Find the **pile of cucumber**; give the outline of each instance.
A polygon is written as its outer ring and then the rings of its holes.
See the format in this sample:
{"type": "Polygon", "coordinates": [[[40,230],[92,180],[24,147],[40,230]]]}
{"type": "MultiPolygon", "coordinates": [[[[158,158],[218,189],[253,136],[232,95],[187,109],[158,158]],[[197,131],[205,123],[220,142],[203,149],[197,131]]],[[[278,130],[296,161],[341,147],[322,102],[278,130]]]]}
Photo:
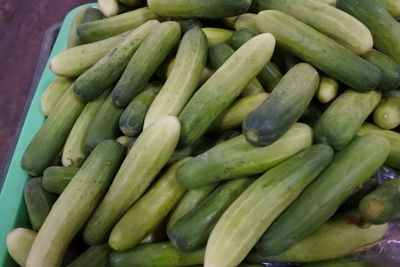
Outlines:
{"type": "MultiPolygon", "coordinates": [[[[25,186],[24,197],[32,229],[17,228],[10,232],[7,241],[9,254],[21,266],[33,267],[82,266],[140,267],[197,266],[215,267],[260,266],[264,262],[288,262],[326,266],[332,263],[317,263],[351,255],[369,248],[387,237],[388,223],[400,213],[400,179],[379,185],[373,177],[383,164],[400,171],[400,22],[400,0],[147,0],[98,0],[98,9],[88,6],[80,8],[73,21],[66,50],[52,58],[50,68],[57,77],[42,95],[41,109],[47,118],[24,152],[21,167],[33,177],[25,186]]],[[[340,259],[338,266],[367,266],[359,262],[340,259]]]]}

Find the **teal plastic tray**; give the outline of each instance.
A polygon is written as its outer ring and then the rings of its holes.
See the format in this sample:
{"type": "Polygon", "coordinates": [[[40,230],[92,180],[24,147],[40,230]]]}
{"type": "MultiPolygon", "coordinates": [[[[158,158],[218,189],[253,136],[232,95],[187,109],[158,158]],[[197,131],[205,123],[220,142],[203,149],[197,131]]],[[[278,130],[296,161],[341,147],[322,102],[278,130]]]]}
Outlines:
{"type": "MultiPolygon", "coordinates": [[[[44,70],[33,97],[24,122],[6,175],[4,184],[0,194],[0,267],[6,267],[19,266],[9,257],[6,246],[6,239],[9,231],[17,227],[31,227],[27,215],[23,195],[23,191],[25,183],[29,179],[29,175],[22,169],[20,164],[24,151],[35,134],[43,123],[45,119],[41,111],[40,103],[41,97],[44,91],[55,77],[49,68],[50,60],[53,56],[66,49],[67,40],[69,31],[74,15],[80,7],[77,7],[68,13],[64,20],[44,70]]],[[[92,6],[96,6],[94,3],[92,6]]]]}

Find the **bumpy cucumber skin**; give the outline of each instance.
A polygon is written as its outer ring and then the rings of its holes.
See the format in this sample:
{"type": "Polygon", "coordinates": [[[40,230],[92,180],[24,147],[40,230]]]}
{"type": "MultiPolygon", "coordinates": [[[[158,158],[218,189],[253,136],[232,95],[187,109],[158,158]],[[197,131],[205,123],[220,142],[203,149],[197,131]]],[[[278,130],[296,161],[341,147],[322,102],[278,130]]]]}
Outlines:
{"type": "Polygon", "coordinates": [[[250,185],[232,204],[225,212],[214,228],[207,243],[204,267],[228,267],[238,265],[246,256],[265,231],[281,212],[285,210],[288,205],[295,200],[308,184],[312,182],[324,169],[331,161],[333,156],[333,151],[328,145],[318,144],[307,149],[267,172],[250,185]]]}
{"type": "Polygon", "coordinates": [[[51,111],[54,107],[58,101],[65,92],[73,83],[73,79],[61,77],[56,77],[50,84],[46,89],[43,94],[41,98],[41,106],[42,112],[44,116],[48,117],[51,111]]]}
{"type": "Polygon", "coordinates": [[[21,266],[25,266],[28,255],[37,233],[31,230],[23,228],[17,228],[12,230],[8,233],[6,242],[7,244],[7,249],[9,254],[14,261],[21,266]]]}
{"type": "Polygon", "coordinates": [[[335,100],[321,116],[314,127],[314,133],[317,141],[331,145],[336,150],[340,150],[350,142],[356,134],[358,130],[366,119],[373,111],[380,101],[381,93],[377,91],[371,91],[367,93],[361,93],[351,90],[347,90],[335,100]]]}
{"type": "Polygon", "coordinates": [[[350,86],[352,89],[365,92],[377,88],[381,80],[381,71],[372,64],[343,47],[330,38],[319,32],[311,27],[284,13],[276,10],[268,10],[260,12],[257,16],[257,23],[260,29],[264,32],[269,32],[275,36],[278,44],[300,58],[321,70],[329,76],[350,86]]]}
{"type": "Polygon", "coordinates": [[[208,0],[200,2],[196,0],[148,0],[147,2],[150,9],[154,11],[158,15],[163,17],[182,18],[222,18],[234,16],[238,15],[247,11],[250,6],[251,1],[247,0],[231,0],[227,2],[223,0],[208,0]]]}
{"type": "Polygon", "coordinates": [[[81,43],[77,34],[77,29],[83,22],[84,15],[86,11],[86,10],[91,8],[90,5],[86,5],[79,8],[74,17],[71,24],[69,33],[68,35],[67,48],[69,48],[77,46],[81,43]]]}
{"type": "Polygon", "coordinates": [[[77,167],[68,167],[56,166],[52,166],[47,168],[46,168],[43,173],[42,185],[45,190],[49,192],[57,194],[61,194],[65,188],[74,176],[79,170],[79,168],[77,167]]]}
{"type": "Polygon", "coordinates": [[[256,246],[257,250],[266,256],[279,254],[288,249],[305,238],[332,216],[339,207],[354,191],[356,187],[362,184],[374,174],[384,162],[389,152],[389,144],[386,139],[377,135],[372,134],[354,138],[354,140],[341,151],[335,154],[333,161],[325,171],[321,173],[317,180],[307,187],[301,195],[284,211],[264,234],[256,246]]]}
{"type": "Polygon", "coordinates": [[[90,247],[77,258],[74,261],[67,265],[67,267],[79,267],[88,266],[105,267],[109,267],[109,255],[112,251],[112,250],[106,243],[105,245],[93,246],[90,247]]]}
{"type": "Polygon", "coordinates": [[[379,104],[374,111],[373,118],[376,125],[385,130],[390,130],[395,128],[400,125],[400,90],[393,90],[395,91],[390,91],[384,94],[379,104]]]}
{"type": "Polygon", "coordinates": [[[248,142],[255,146],[267,146],[272,144],[287,132],[301,116],[311,101],[319,85],[319,74],[312,66],[306,63],[299,63],[289,70],[282,78],[271,94],[266,100],[247,116],[243,123],[242,130],[248,142]]]}
{"type": "Polygon", "coordinates": [[[132,100],[137,95],[144,90],[150,79],[160,65],[168,55],[171,50],[179,40],[181,33],[181,29],[179,23],[171,21],[160,23],[145,40],[130,60],[125,70],[120,79],[114,88],[112,94],[115,104],[120,107],[126,107],[132,100]]]}
{"type": "Polygon", "coordinates": [[[58,104],[30,142],[23,155],[21,164],[23,169],[33,176],[39,176],[47,167],[51,166],[54,160],[61,150],[76,120],[84,108],[85,104],[77,97],[70,86],[63,95],[58,103],[58,104]]]}
{"type": "Polygon", "coordinates": [[[84,224],[103,196],[111,182],[125,152],[125,147],[112,140],[107,140],[103,142],[94,150],[57,200],[41,228],[33,244],[27,260],[27,267],[47,266],[52,267],[59,266],[64,255],[71,241],[84,224]]]}

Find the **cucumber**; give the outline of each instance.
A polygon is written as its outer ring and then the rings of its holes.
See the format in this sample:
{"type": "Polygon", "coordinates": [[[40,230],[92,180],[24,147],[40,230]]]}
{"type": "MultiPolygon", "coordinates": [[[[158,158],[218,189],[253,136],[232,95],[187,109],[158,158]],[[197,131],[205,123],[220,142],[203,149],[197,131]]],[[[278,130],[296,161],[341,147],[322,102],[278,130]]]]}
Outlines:
{"type": "Polygon", "coordinates": [[[315,137],[318,142],[326,143],[332,146],[336,150],[340,150],[350,142],[356,134],[358,130],[366,119],[373,111],[380,101],[381,93],[377,91],[371,91],[367,93],[361,93],[351,90],[347,90],[335,100],[321,116],[314,127],[314,131],[315,137]]]}
{"type": "Polygon", "coordinates": [[[125,151],[124,147],[112,140],[107,140],[98,145],[88,158],[57,200],[41,228],[33,244],[27,260],[27,267],[48,266],[48,267],[59,266],[69,244],[84,224],[103,196],[112,180],[123,156],[125,151]]]}
{"type": "Polygon", "coordinates": [[[317,89],[319,82],[319,74],[312,66],[306,63],[299,63],[287,72],[282,78],[271,94],[266,100],[247,116],[243,123],[243,132],[248,142],[255,146],[267,146],[273,143],[286,133],[301,116],[311,101],[317,89]]]}
{"type": "Polygon", "coordinates": [[[333,157],[333,151],[328,145],[318,144],[309,148],[270,170],[260,177],[247,188],[232,204],[225,212],[214,228],[207,243],[205,258],[205,266],[214,266],[223,267],[236,266],[243,260],[265,231],[281,212],[303,191],[305,187],[315,179],[324,169],[329,164],[333,157]]]}
{"type": "Polygon", "coordinates": [[[64,190],[68,184],[79,170],[79,168],[75,167],[69,167],[53,166],[45,169],[43,174],[42,183],[43,188],[47,191],[53,193],[57,194],[61,194],[64,190]]]}
{"type": "Polygon", "coordinates": [[[73,84],[73,79],[66,78],[62,77],[57,77],[51,82],[44,92],[41,98],[41,108],[43,115],[47,117],[58,101],[69,87],[73,84]]]}
{"type": "Polygon", "coordinates": [[[67,46],[67,48],[69,48],[77,46],[81,43],[77,34],[77,28],[83,23],[84,13],[85,13],[87,9],[91,8],[90,5],[85,5],[81,7],[80,7],[76,13],[72,21],[68,35],[67,46]]]}
{"type": "Polygon", "coordinates": [[[256,0],[252,2],[258,11],[269,9],[279,10],[314,28],[320,32],[335,40],[340,44],[354,53],[360,55],[368,53],[373,48],[373,39],[371,33],[365,25],[352,16],[334,7],[317,1],[303,0],[298,0],[294,1],[290,0],[256,0]]]}
{"type": "Polygon", "coordinates": [[[205,66],[207,55],[207,40],[205,35],[200,28],[194,27],[185,33],[180,43],[175,61],[174,66],[159,94],[151,105],[146,116],[144,123],[144,129],[167,114],[170,115],[177,116],[191,97],[198,85],[205,66]]]}
{"type": "Polygon", "coordinates": [[[367,262],[353,260],[343,259],[338,259],[340,260],[336,260],[332,261],[332,260],[320,262],[312,263],[304,265],[306,267],[372,267],[376,266],[367,262]]]}
{"type": "Polygon", "coordinates": [[[81,45],[63,51],[52,58],[50,64],[50,69],[55,75],[65,77],[74,77],[78,76],[83,73],[94,65],[110,50],[122,41],[126,37],[127,33],[126,33],[110,38],[88,44],[81,45]]]}
{"type": "Polygon", "coordinates": [[[207,38],[209,48],[210,47],[220,43],[223,43],[229,40],[233,33],[233,32],[234,31],[221,28],[216,28],[209,27],[205,28],[202,28],[203,31],[207,38]]]}
{"type": "Polygon", "coordinates": [[[18,265],[22,266],[26,266],[26,262],[28,255],[37,233],[31,230],[23,228],[17,228],[12,230],[8,233],[6,242],[7,244],[7,248],[8,252],[11,257],[18,265]]]}
{"type": "Polygon", "coordinates": [[[109,92],[104,92],[102,95],[93,101],[87,104],[79,116],[69,134],[64,146],[62,154],[62,160],[63,166],[69,167],[74,166],[79,167],[84,161],[89,154],[85,147],[84,143],[86,138],[87,131],[91,126],[92,122],[96,115],[99,110],[104,103],[106,99],[109,92]]]}
{"type": "Polygon", "coordinates": [[[261,104],[267,99],[269,95],[265,93],[261,93],[244,97],[240,99],[233,103],[231,107],[222,113],[213,123],[212,128],[222,130],[234,129],[241,125],[245,118],[261,104]]]}
{"type": "Polygon", "coordinates": [[[154,11],[158,15],[163,17],[182,18],[223,18],[237,15],[246,12],[250,6],[251,1],[247,0],[232,0],[228,3],[223,0],[208,0],[200,2],[196,0],[171,0],[167,1],[163,0],[148,0],[147,3],[150,9],[154,11]]]}
{"type": "Polygon", "coordinates": [[[322,113],[321,109],[319,107],[315,101],[312,101],[308,107],[307,107],[299,121],[305,123],[310,126],[313,128],[320,117],[322,113]]]}
{"type": "Polygon", "coordinates": [[[400,133],[394,131],[384,130],[381,129],[372,124],[366,123],[358,130],[357,135],[373,134],[377,134],[386,138],[388,141],[390,145],[390,150],[389,155],[385,163],[386,164],[390,166],[399,170],[400,170],[400,133]]]}
{"type": "Polygon", "coordinates": [[[37,231],[42,225],[50,211],[56,199],[55,195],[53,195],[45,191],[42,186],[42,178],[32,178],[25,184],[24,191],[24,197],[27,211],[31,225],[33,230],[37,231]]]}
{"type": "Polygon", "coordinates": [[[214,141],[213,138],[200,138],[196,143],[191,146],[184,148],[175,150],[174,152],[169,159],[166,165],[170,165],[178,161],[187,157],[194,156],[195,156],[204,152],[214,145],[214,141]]]}
{"type": "MultiPolygon", "coordinates": [[[[362,225],[362,220],[356,212],[352,211],[348,213],[337,215],[327,222],[323,224],[316,230],[295,246],[280,254],[275,256],[265,257],[258,253],[252,253],[248,256],[247,260],[251,262],[269,261],[284,262],[311,262],[332,259],[356,253],[364,249],[363,247],[380,240],[384,236],[388,229],[388,225],[386,224],[376,226],[374,225],[366,226],[362,225]]],[[[324,267],[329,265],[323,265],[324,267]]],[[[347,267],[350,265],[344,265],[347,267]]]]}
{"type": "Polygon", "coordinates": [[[381,80],[381,71],[376,67],[367,61],[348,50],[333,40],[309,26],[290,16],[280,11],[274,10],[261,11],[257,16],[257,24],[262,32],[268,32],[274,35],[278,44],[296,56],[316,67],[332,78],[342,82],[355,90],[362,91],[369,91],[376,88],[379,84],[381,80]]]}
{"type": "Polygon", "coordinates": [[[84,238],[86,243],[92,245],[104,243],[108,238],[108,234],[120,218],[126,211],[145,191],[155,177],[163,167],[173,152],[179,139],[180,127],[179,121],[176,117],[170,116],[166,116],[149,127],[140,135],[130,150],[106,195],[89,220],[84,231],[84,238]]]}
{"type": "Polygon", "coordinates": [[[376,189],[379,185],[378,180],[374,177],[370,179],[362,185],[358,187],[357,188],[355,192],[340,206],[339,211],[342,210],[348,210],[357,209],[361,200],[367,195],[376,189]]]}
{"type": "Polygon", "coordinates": [[[378,89],[384,91],[393,90],[400,86],[400,65],[396,63],[393,59],[374,49],[368,53],[363,56],[366,60],[373,64],[381,70],[382,76],[382,80],[378,87],[378,89]]]}
{"type": "Polygon", "coordinates": [[[399,89],[394,91],[390,91],[384,94],[379,104],[374,111],[373,118],[376,125],[383,129],[388,130],[394,129],[400,125],[400,93],[399,89]]]}
{"type": "Polygon", "coordinates": [[[234,27],[237,31],[241,29],[246,28],[250,30],[253,34],[259,34],[261,33],[258,27],[256,20],[256,14],[248,13],[244,14],[243,14],[237,17],[234,23],[234,27]]]}
{"type": "Polygon", "coordinates": [[[374,224],[383,224],[388,222],[397,216],[400,212],[400,179],[395,179],[384,183],[386,184],[381,185],[375,190],[370,193],[361,200],[359,207],[359,209],[361,216],[366,222],[374,224]]]}
{"type": "Polygon", "coordinates": [[[356,18],[366,25],[372,34],[374,42],[374,45],[378,50],[391,57],[398,63],[400,63],[400,48],[397,44],[400,37],[400,25],[382,6],[377,0],[365,0],[361,1],[357,0],[337,0],[337,4],[336,7],[348,13],[356,18]]]}
{"type": "Polygon", "coordinates": [[[182,111],[179,116],[182,126],[180,142],[181,146],[188,146],[192,144],[197,140],[205,133],[212,123],[234,100],[243,90],[248,83],[253,79],[272,56],[275,45],[275,38],[270,34],[262,34],[253,38],[235,52],[194,95],[182,111]]]}
{"type": "Polygon", "coordinates": [[[101,245],[97,246],[91,246],[77,258],[74,261],[67,265],[67,267],[109,267],[109,256],[112,250],[108,245],[101,245]]]}
{"type": "Polygon", "coordinates": [[[103,14],[100,10],[96,8],[91,7],[85,10],[82,22],[84,23],[94,21],[99,20],[104,18],[103,14]]]}
{"type": "Polygon", "coordinates": [[[378,1],[385,9],[387,11],[394,17],[396,18],[400,17],[400,3],[396,0],[378,0],[378,1]]]}
{"type": "Polygon", "coordinates": [[[188,190],[179,202],[175,207],[170,214],[167,224],[167,233],[169,233],[176,222],[181,218],[194,209],[205,199],[210,195],[217,186],[216,183],[193,189],[188,190]]]}
{"type": "Polygon", "coordinates": [[[276,220],[259,241],[256,247],[264,256],[276,255],[285,251],[308,236],[333,215],[339,207],[353,192],[356,187],[361,185],[373,175],[384,162],[389,152],[389,145],[385,138],[372,134],[356,138],[340,152],[336,153],[332,163],[318,178],[315,182],[308,186],[304,192],[276,220]]]}
{"type": "Polygon", "coordinates": [[[120,0],[118,1],[124,4],[133,8],[136,8],[141,6],[144,5],[145,0],[120,0]]]}
{"type": "Polygon", "coordinates": [[[126,107],[132,100],[136,96],[141,92],[142,92],[152,76],[160,65],[165,59],[169,53],[179,40],[181,33],[180,25],[177,22],[169,21],[168,22],[164,22],[157,26],[145,40],[130,60],[122,76],[114,88],[112,93],[114,101],[118,107],[126,107]]]}
{"type": "Polygon", "coordinates": [[[316,0],[316,1],[326,4],[333,6],[337,6],[336,5],[337,0],[316,0]]]}
{"type": "Polygon", "coordinates": [[[192,28],[196,26],[200,27],[201,28],[203,27],[203,23],[200,20],[196,19],[184,19],[182,20],[178,19],[174,21],[180,22],[179,23],[181,27],[182,33],[185,33],[192,28]]]}
{"type": "Polygon", "coordinates": [[[117,138],[116,137],[116,141],[127,148],[131,148],[130,147],[136,140],[137,139],[132,137],[126,136],[121,136],[117,138]]]}
{"type": "Polygon", "coordinates": [[[204,247],[211,232],[221,216],[236,198],[251,184],[252,180],[247,178],[243,178],[226,182],[218,187],[214,192],[197,207],[179,219],[173,226],[168,233],[168,236],[172,243],[178,247],[181,251],[194,251],[204,247]]]}
{"type": "Polygon", "coordinates": [[[138,244],[150,233],[154,231],[155,229],[162,221],[183,195],[185,191],[177,183],[175,178],[177,169],[189,159],[184,159],[171,166],[145,194],[130,208],[118,222],[113,229],[109,238],[109,244],[114,250],[118,251],[127,249],[133,247],[138,244]]]}
{"type": "Polygon", "coordinates": [[[287,133],[276,142],[270,146],[266,147],[254,147],[248,143],[243,135],[239,136],[215,146],[208,151],[190,160],[177,170],[177,180],[181,186],[187,189],[195,188],[222,180],[236,178],[258,174],[264,172],[296,154],[300,151],[312,145],[312,129],[308,126],[304,124],[295,124],[287,133]]]}
{"type": "Polygon", "coordinates": [[[189,266],[197,264],[203,264],[204,260],[204,249],[193,252],[182,252],[168,242],[162,242],[164,243],[146,244],[140,245],[129,250],[121,251],[115,251],[111,253],[110,258],[111,267],[130,267],[134,266],[147,267],[166,267],[189,266]]]}
{"type": "Polygon", "coordinates": [[[156,243],[159,242],[166,241],[167,239],[166,231],[165,226],[166,221],[164,220],[159,224],[152,233],[149,234],[139,243],[142,244],[156,243]]]}
{"type": "Polygon", "coordinates": [[[77,30],[77,33],[81,42],[84,43],[89,43],[101,40],[112,37],[125,32],[129,30],[133,29],[143,24],[148,21],[157,19],[157,17],[148,7],[143,7],[129,12],[104,19],[85,23],[79,26],[77,30]]]}
{"type": "Polygon", "coordinates": [[[318,89],[316,94],[319,101],[320,102],[325,104],[330,102],[334,99],[335,99],[338,94],[339,86],[338,82],[328,77],[321,77],[318,89]]]}
{"type": "Polygon", "coordinates": [[[33,176],[38,176],[42,174],[43,170],[52,165],[53,162],[61,150],[67,138],[70,131],[85,105],[83,102],[81,102],[70,87],[63,95],[57,105],[30,142],[25,151],[22,158],[21,165],[23,169],[33,176]]]}
{"type": "Polygon", "coordinates": [[[117,15],[119,12],[119,1],[117,0],[97,0],[98,4],[98,7],[105,17],[109,17],[117,15]]]}
{"type": "Polygon", "coordinates": [[[92,101],[96,98],[115,82],[119,79],[129,61],[134,53],[153,29],[159,24],[158,22],[153,20],[154,21],[148,21],[131,32],[123,39],[123,41],[113,48],[93,66],[78,77],[74,84],[74,92],[78,95],[85,101],[92,101]]]}
{"type": "Polygon", "coordinates": [[[114,105],[111,93],[105,100],[97,111],[87,128],[84,138],[83,143],[83,149],[87,152],[91,151],[100,143],[104,140],[109,139],[114,139],[118,137],[119,133],[119,119],[123,111],[124,110],[119,108],[114,105]]]}
{"type": "MultiPolygon", "coordinates": [[[[243,45],[245,43],[255,36],[255,35],[250,29],[246,28],[243,28],[236,30],[232,35],[227,42],[227,44],[231,46],[232,48],[237,49],[243,45]]],[[[254,15],[256,14],[251,14],[254,15]]]]}
{"type": "Polygon", "coordinates": [[[257,78],[254,78],[247,84],[245,88],[240,95],[242,97],[252,96],[255,95],[263,93],[265,93],[265,91],[262,85],[258,80],[257,78]]]}

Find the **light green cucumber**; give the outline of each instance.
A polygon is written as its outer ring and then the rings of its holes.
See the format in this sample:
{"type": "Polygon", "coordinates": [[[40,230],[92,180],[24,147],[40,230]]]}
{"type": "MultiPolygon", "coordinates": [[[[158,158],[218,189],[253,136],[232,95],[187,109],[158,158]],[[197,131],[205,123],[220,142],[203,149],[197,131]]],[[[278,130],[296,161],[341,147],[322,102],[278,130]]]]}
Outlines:
{"type": "Polygon", "coordinates": [[[43,188],[47,191],[53,193],[57,194],[61,194],[65,188],[79,170],[79,168],[75,167],[52,166],[45,169],[43,174],[42,183],[43,188]]]}
{"type": "Polygon", "coordinates": [[[328,77],[321,77],[320,80],[319,86],[317,90],[316,95],[318,99],[321,103],[328,103],[334,99],[335,99],[338,94],[339,86],[338,82],[335,80],[328,77]]]}
{"type": "Polygon", "coordinates": [[[132,100],[137,95],[144,90],[150,79],[157,69],[166,58],[174,46],[178,43],[181,33],[181,29],[179,23],[171,21],[166,21],[157,26],[145,40],[130,60],[122,76],[114,88],[112,92],[113,99],[117,106],[122,107],[126,107],[132,100]]]}
{"type": "Polygon", "coordinates": [[[54,267],[59,266],[64,255],[71,241],[85,223],[103,196],[111,182],[123,156],[125,151],[124,147],[112,140],[108,140],[101,143],[91,154],[57,200],[41,228],[33,244],[27,260],[27,267],[35,267],[39,266],[54,267]]]}
{"type": "Polygon", "coordinates": [[[78,37],[77,33],[77,29],[83,22],[84,14],[87,9],[91,8],[90,5],[85,5],[81,7],[80,7],[77,12],[76,12],[71,24],[68,36],[67,47],[68,48],[74,47],[79,45],[80,43],[79,37],[78,37]]]}
{"type": "Polygon", "coordinates": [[[392,16],[396,18],[400,17],[400,3],[396,0],[377,0],[392,16]]]}
{"type": "Polygon", "coordinates": [[[128,148],[132,145],[131,144],[135,142],[136,138],[131,137],[127,136],[121,136],[117,138],[116,137],[116,141],[122,145],[128,148]]]}
{"type": "Polygon", "coordinates": [[[117,0],[97,0],[98,4],[98,7],[103,14],[104,16],[109,17],[117,15],[119,12],[119,1],[117,0]]]}
{"type": "Polygon", "coordinates": [[[73,84],[73,79],[61,77],[56,77],[50,84],[46,89],[43,94],[41,98],[41,108],[43,115],[47,117],[50,113],[51,111],[58,101],[69,87],[73,84]]]}
{"type": "Polygon", "coordinates": [[[253,34],[257,34],[261,33],[256,22],[256,14],[248,13],[240,15],[236,18],[236,19],[234,23],[234,27],[237,31],[238,30],[245,28],[249,29],[253,34]]]}
{"type": "Polygon", "coordinates": [[[109,267],[109,256],[112,251],[112,250],[109,246],[105,244],[106,245],[92,246],[90,247],[77,258],[72,262],[65,267],[109,267]]]}
{"type": "Polygon", "coordinates": [[[198,85],[205,66],[207,55],[207,42],[206,37],[200,28],[194,27],[185,33],[180,43],[176,57],[174,62],[174,66],[159,94],[158,94],[147,112],[144,123],[144,129],[167,114],[170,115],[177,116],[193,94],[198,85]]]}
{"type": "Polygon", "coordinates": [[[207,28],[202,28],[203,31],[207,38],[208,45],[209,47],[213,46],[217,44],[226,42],[232,36],[233,32],[232,30],[229,30],[221,28],[205,27],[207,28]]]}
{"type": "Polygon", "coordinates": [[[395,128],[400,125],[400,90],[395,90],[384,93],[382,98],[379,104],[376,108],[373,114],[373,118],[376,125],[385,130],[390,130],[395,128]]]}
{"type": "Polygon", "coordinates": [[[231,205],[225,212],[214,228],[207,242],[204,267],[228,267],[238,265],[247,255],[265,231],[278,216],[282,212],[297,198],[307,185],[313,181],[325,168],[331,161],[333,157],[333,151],[328,145],[318,144],[307,149],[279,165],[268,171],[249,186],[231,205]]]}
{"type": "Polygon", "coordinates": [[[178,118],[171,116],[166,116],[149,127],[139,136],[126,157],[111,186],[106,195],[91,217],[86,226],[84,232],[84,238],[86,243],[91,245],[104,243],[108,238],[109,233],[117,222],[130,206],[138,200],[171,156],[178,142],[180,130],[180,124],[178,118]]]}
{"type": "Polygon", "coordinates": [[[6,242],[7,244],[7,249],[9,254],[14,261],[21,266],[26,266],[26,261],[28,257],[31,247],[36,237],[37,233],[29,229],[21,228],[17,228],[12,230],[8,233],[6,242]]]}

